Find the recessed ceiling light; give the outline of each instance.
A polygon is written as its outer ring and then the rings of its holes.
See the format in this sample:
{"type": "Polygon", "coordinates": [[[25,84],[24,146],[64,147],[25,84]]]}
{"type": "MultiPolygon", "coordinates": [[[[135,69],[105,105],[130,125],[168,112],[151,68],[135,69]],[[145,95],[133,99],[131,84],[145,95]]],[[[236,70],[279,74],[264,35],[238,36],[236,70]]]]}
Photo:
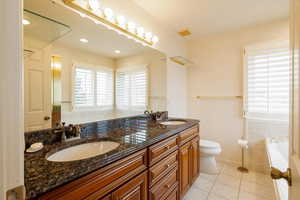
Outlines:
{"type": "Polygon", "coordinates": [[[122,52],[120,50],[116,50],[114,51],[116,54],[120,54],[122,52]]]}
{"type": "Polygon", "coordinates": [[[22,22],[23,25],[28,25],[32,23],[29,21],[29,20],[23,19],[22,22]]]}
{"type": "Polygon", "coordinates": [[[84,43],[88,43],[88,40],[84,38],[82,38],[81,37],[80,42],[84,43]]]}

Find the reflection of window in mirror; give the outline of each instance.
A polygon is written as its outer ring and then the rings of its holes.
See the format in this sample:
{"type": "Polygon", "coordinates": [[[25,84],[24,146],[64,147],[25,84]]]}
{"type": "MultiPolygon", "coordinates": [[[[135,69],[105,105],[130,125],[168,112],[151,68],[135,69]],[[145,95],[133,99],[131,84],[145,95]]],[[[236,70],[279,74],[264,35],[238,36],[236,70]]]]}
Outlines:
{"type": "Polygon", "coordinates": [[[120,110],[130,110],[134,111],[143,110],[147,109],[148,105],[148,71],[147,67],[144,66],[140,67],[128,68],[122,69],[118,69],[116,73],[116,108],[120,110]]]}
{"type": "Polygon", "coordinates": [[[84,110],[107,109],[112,109],[114,100],[113,95],[114,97],[113,82],[113,70],[103,67],[90,67],[83,65],[79,65],[75,64],[74,70],[73,95],[73,106],[74,110],[84,110]]]}

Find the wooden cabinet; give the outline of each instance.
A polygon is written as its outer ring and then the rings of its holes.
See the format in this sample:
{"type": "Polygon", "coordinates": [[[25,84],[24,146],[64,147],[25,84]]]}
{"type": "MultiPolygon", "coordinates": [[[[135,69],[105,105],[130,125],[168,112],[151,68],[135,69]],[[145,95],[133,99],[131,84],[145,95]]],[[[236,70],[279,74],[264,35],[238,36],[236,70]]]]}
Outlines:
{"type": "Polygon", "coordinates": [[[188,191],[190,184],[189,178],[190,168],[190,157],[189,153],[190,143],[186,143],[186,144],[179,148],[179,168],[180,178],[179,176],[180,182],[180,195],[183,196],[188,191]]]}
{"type": "Polygon", "coordinates": [[[179,198],[179,193],[178,188],[177,186],[165,200],[179,200],[180,196],[179,198]]]}
{"type": "Polygon", "coordinates": [[[178,184],[178,176],[177,165],[175,169],[174,169],[161,180],[160,181],[160,182],[150,189],[150,196],[149,200],[163,200],[167,198],[171,193],[173,190],[177,188],[178,184]]]}
{"type": "Polygon", "coordinates": [[[189,140],[185,137],[184,141],[186,142],[179,149],[179,163],[180,183],[180,197],[182,198],[186,193],[189,189],[190,187],[197,178],[199,175],[200,164],[199,151],[199,137],[198,135],[190,134],[189,140]],[[193,139],[192,135],[194,135],[193,139]]]}
{"type": "Polygon", "coordinates": [[[118,187],[127,182],[137,175],[141,173],[147,169],[147,150],[142,150],[125,158],[115,162],[107,166],[74,181],[56,189],[38,198],[44,200],[83,200],[81,199],[90,200],[98,200],[104,197],[118,187]]]}
{"type": "Polygon", "coordinates": [[[147,172],[143,172],[142,174],[128,182],[112,193],[112,200],[147,200],[147,194],[148,196],[147,189],[148,191],[147,182],[147,172]]]}
{"type": "Polygon", "coordinates": [[[154,145],[150,146],[149,149],[148,153],[149,155],[149,165],[151,166],[155,164],[167,156],[171,153],[178,149],[177,140],[177,135],[175,135],[154,145]]]}
{"type": "Polygon", "coordinates": [[[164,159],[149,169],[149,183],[150,187],[151,187],[158,182],[164,177],[173,169],[178,165],[178,151],[175,151],[169,155],[164,159]]]}
{"type": "Polygon", "coordinates": [[[37,198],[44,200],[149,200],[178,200],[182,198],[199,175],[199,127],[195,126],[168,138],[140,151],[89,174],[43,195],[37,198]]]}
{"type": "Polygon", "coordinates": [[[199,174],[200,166],[199,160],[200,162],[199,153],[199,137],[197,137],[193,139],[190,144],[189,154],[190,158],[189,157],[190,163],[190,184],[194,183],[194,182],[197,178],[199,174]]]}

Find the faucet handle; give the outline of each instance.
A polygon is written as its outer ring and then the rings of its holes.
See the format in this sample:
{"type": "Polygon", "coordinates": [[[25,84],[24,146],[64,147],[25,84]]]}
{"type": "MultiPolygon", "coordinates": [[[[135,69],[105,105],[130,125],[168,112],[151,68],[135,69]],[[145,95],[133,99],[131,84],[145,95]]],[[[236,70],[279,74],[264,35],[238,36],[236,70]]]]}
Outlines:
{"type": "Polygon", "coordinates": [[[82,132],[82,126],[80,125],[75,125],[74,127],[76,135],[77,137],[79,134],[79,137],[82,132]]]}

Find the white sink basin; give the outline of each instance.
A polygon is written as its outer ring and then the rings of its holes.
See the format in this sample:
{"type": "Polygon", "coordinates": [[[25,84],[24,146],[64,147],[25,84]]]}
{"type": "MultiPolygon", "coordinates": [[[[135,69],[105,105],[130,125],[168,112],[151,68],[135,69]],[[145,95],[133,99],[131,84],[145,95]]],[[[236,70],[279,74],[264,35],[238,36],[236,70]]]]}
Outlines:
{"type": "Polygon", "coordinates": [[[117,148],[120,144],[116,142],[108,141],[103,141],[99,142],[87,143],[70,147],[59,151],[55,153],[48,157],[47,158],[48,161],[59,162],[63,162],[80,160],[97,156],[98,155],[104,154],[113,150],[117,148]]]}
{"type": "Polygon", "coordinates": [[[178,121],[174,120],[172,121],[168,121],[162,122],[159,124],[166,125],[182,125],[186,123],[185,121],[178,121]]]}

